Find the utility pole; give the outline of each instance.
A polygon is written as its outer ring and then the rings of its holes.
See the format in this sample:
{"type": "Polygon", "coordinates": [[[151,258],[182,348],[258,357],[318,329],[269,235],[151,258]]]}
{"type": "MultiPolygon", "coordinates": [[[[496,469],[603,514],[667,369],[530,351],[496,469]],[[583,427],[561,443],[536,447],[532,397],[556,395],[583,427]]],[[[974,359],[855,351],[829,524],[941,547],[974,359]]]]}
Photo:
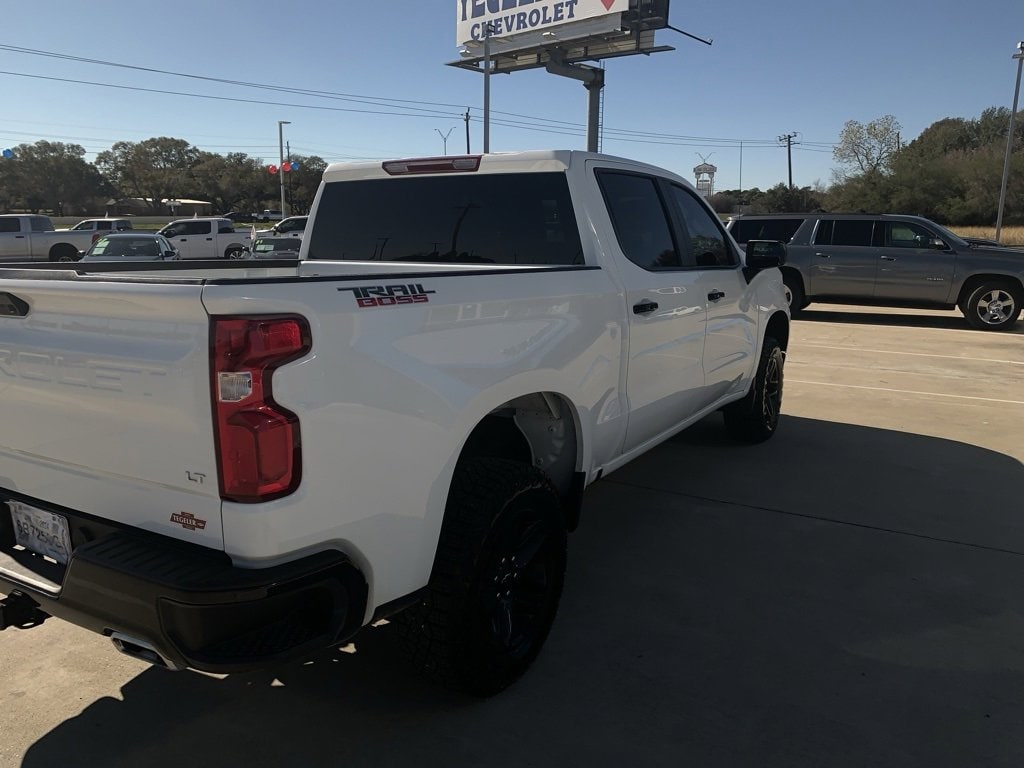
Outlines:
{"type": "Polygon", "coordinates": [[[791,152],[793,141],[799,134],[797,132],[793,132],[778,137],[779,142],[785,142],[787,150],[788,172],[788,184],[789,190],[793,188],[791,152]]]}
{"type": "Polygon", "coordinates": [[[470,137],[470,112],[468,106],[464,116],[465,125],[466,143],[466,153],[467,155],[471,154],[470,137]]]}
{"type": "Polygon", "coordinates": [[[739,143],[739,190],[741,193],[743,188],[742,181],[742,175],[743,153],[743,142],[742,139],[739,143]]]}
{"type": "Polygon", "coordinates": [[[1024,67],[1024,40],[1018,44],[1017,52],[1011,57],[1018,62],[1015,88],[1009,124],[1006,149],[999,198],[995,236],[996,242],[1000,241],[1008,178],[1014,139],[1014,124],[1020,91],[1022,71],[1024,67]]]}
{"type": "Polygon", "coordinates": [[[442,133],[440,130],[435,128],[435,130],[441,137],[443,141],[443,153],[446,157],[447,153],[447,141],[453,129],[454,128],[450,128],[446,133],[442,133]]]}
{"type": "Polygon", "coordinates": [[[282,217],[287,216],[287,212],[285,200],[285,190],[283,164],[284,164],[284,151],[283,126],[290,124],[290,121],[278,120],[279,136],[279,165],[278,169],[280,196],[281,213],[282,217]]]}

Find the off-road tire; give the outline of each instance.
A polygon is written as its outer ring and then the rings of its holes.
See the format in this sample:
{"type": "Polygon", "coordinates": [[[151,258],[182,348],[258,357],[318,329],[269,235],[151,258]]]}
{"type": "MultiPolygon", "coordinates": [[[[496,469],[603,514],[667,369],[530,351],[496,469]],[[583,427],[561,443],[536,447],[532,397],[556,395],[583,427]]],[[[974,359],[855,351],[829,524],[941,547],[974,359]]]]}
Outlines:
{"type": "Polygon", "coordinates": [[[998,331],[1010,329],[1016,322],[1021,313],[1024,296],[1020,286],[1005,280],[986,280],[971,291],[960,308],[969,324],[976,329],[998,331]]]}
{"type": "Polygon", "coordinates": [[[753,444],[766,441],[776,433],[780,417],[784,378],[784,365],[785,355],[778,342],[773,337],[765,337],[756,374],[750,390],[744,398],[723,408],[725,426],[730,436],[739,441],[753,444]]]}
{"type": "Polygon", "coordinates": [[[429,585],[418,604],[396,616],[401,645],[418,668],[448,686],[483,696],[497,693],[519,678],[537,656],[554,620],[563,585],[566,561],[566,531],[560,497],[545,475],[529,465],[500,459],[471,459],[459,465],[453,479],[429,585]]]}

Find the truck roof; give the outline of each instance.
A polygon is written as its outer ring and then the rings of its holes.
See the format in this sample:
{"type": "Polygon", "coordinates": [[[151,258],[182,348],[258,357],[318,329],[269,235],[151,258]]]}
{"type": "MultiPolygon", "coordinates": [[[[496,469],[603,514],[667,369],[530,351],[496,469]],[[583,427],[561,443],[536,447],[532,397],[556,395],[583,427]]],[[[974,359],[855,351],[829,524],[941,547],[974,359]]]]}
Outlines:
{"type": "Polygon", "coordinates": [[[431,168],[417,173],[449,173],[456,172],[475,173],[566,172],[573,164],[592,159],[626,162],[635,167],[655,168],[646,164],[609,155],[572,150],[529,150],[522,151],[435,157],[408,158],[380,161],[366,161],[330,164],[323,174],[324,182],[378,178],[388,178],[396,175],[385,170],[385,166],[399,166],[405,163],[422,164],[431,168]],[[454,169],[444,170],[443,165],[470,160],[479,161],[479,166],[462,169],[456,164],[454,169]]]}

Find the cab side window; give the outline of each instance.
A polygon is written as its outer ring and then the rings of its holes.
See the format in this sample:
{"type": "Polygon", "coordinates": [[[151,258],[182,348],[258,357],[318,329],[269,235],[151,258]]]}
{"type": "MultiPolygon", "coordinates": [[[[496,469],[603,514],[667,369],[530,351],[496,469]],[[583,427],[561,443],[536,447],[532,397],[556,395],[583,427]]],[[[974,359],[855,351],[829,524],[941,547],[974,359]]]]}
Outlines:
{"type": "Polygon", "coordinates": [[[682,262],[673,237],[667,213],[654,178],[637,174],[607,170],[597,170],[596,174],[603,197],[611,218],[619,246],[626,258],[643,269],[653,271],[682,268],[682,262]]]}
{"type": "Polygon", "coordinates": [[[182,224],[183,229],[180,234],[185,235],[197,235],[210,234],[212,229],[210,221],[189,221],[182,224]]]}
{"type": "Polygon", "coordinates": [[[686,261],[701,268],[712,267],[732,267],[739,263],[738,256],[728,243],[721,224],[705,207],[692,192],[674,183],[671,187],[671,195],[686,231],[684,239],[684,248],[687,252],[686,261]]]}
{"type": "Polygon", "coordinates": [[[891,222],[886,225],[887,230],[886,245],[890,247],[921,249],[927,249],[934,235],[923,227],[909,222],[891,222]]]}

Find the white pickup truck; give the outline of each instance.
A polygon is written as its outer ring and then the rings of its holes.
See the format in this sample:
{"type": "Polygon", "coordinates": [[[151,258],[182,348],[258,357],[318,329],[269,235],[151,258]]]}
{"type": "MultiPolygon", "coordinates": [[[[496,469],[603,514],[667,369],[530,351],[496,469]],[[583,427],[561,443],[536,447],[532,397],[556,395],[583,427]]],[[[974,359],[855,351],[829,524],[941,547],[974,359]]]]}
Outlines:
{"type": "Polygon", "coordinates": [[[78,259],[80,251],[87,249],[100,233],[88,231],[55,230],[49,216],[6,214],[0,216],[0,261],[16,262],[23,261],[74,261],[78,259]]]}
{"type": "Polygon", "coordinates": [[[251,231],[235,231],[233,222],[226,218],[195,218],[175,220],[157,231],[169,240],[179,252],[181,259],[242,259],[247,257],[252,238],[251,231]]]}
{"type": "Polygon", "coordinates": [[[0,628],[57,616],[111,637],[119,650],[167,667],[229,672],[292,659],[343,641],[367,624],[392,615],[416,664],[452,684],[480,694],[494,693],[518,678],[538,653],[555,615],[566,565],[566,537],[579,523],[584,488],[717,409],[733,436],[752,443],[771,437],[779,422],[789,321],[779,269],[784,245],[749,242],[745,256],[685,179],[656,167],[602,155],[563,150],[332,165],[325,171],[298,264],[267,263],[92,265],[0,271],[0,415],[0,594],[0,628]]]}
{"type": "Polygon", "coordinates": [[[70,228],[57,230],[60,231],[87,231],[93,234],[94,240],[103,235],[112,232],[118,232],[129,231],[133,229],[133,224],[131,219],[125,218],[99,218],[82,220],[70,228]]]}

